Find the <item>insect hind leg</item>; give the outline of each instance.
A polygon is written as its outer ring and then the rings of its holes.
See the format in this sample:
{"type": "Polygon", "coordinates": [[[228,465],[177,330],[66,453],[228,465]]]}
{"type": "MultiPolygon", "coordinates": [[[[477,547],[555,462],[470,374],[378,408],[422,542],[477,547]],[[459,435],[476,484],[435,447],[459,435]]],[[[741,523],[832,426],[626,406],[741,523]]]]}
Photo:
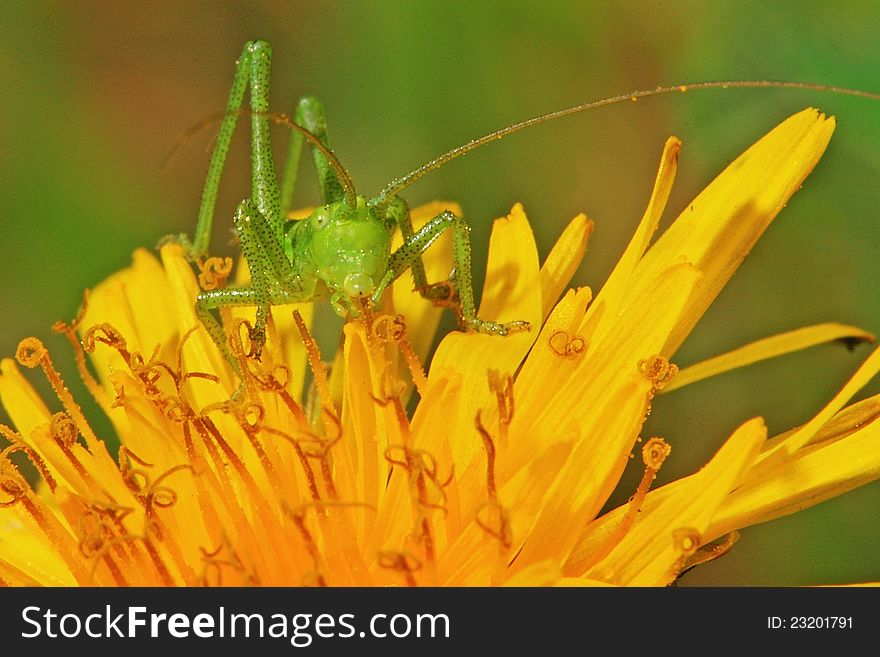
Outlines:
{"type": "MultiPolygon", "coordinates": [[[[294,121],[317,137],[323,145],[329,148],[326,117],[323,104],[315,97],[307,96],[300,99],[297,104],[294,121]]],[[[282,216],[286,218],[292,207],[292,200],[304,138],[301,133],[292,132],[281,182],[281,200],[282,216]]],[[[327,204],[339,201],[345,198],[345,191],[333,167],[323,153],[313,146],[312,151],[314,164],[318,174],[323,202],[327,204]]]]}

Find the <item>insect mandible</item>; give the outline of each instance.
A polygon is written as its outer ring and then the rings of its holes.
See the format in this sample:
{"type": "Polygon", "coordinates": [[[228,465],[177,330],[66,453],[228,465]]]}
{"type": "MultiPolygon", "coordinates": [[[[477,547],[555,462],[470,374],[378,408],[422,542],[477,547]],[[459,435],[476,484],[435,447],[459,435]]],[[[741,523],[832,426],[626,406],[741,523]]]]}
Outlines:
{"type": "Polygon", "coordinates": [[[406,271],[411,269],[416,289],[428,300],[440,303],[455,299],[461,328],[500,336],[531,329],[527,321],[498,322],[477,317],[472,284],[469,228],[465,220],[446,209],[415,232],[406,202],[399,195],[401,191],[429,172],[455,158],[526,127],[585,110],[646,97],[698,89],[740,87],[791,88],[832,92],[878,99],[878,94],[819,84],[771,81],[704,82],[655,88],[581,104],[515,123],[451,150],[389,184],[370,200],[356,193],[352,180],[328,145],[324,106],[314,97],[304,97],[298,103],[294,119],[270,112],[269,97],[271,46],[262,39],[247,42],[238,61],[230,95],[212,155],[193,241],[177,236],[192,261],[207,254],[220,178],[239,114],[249,113],[252,125],[252,196],[240,202],[234,214],[234,223],[251,276],[251,285],[201,291],[195,305],[196,313],[227,360],[237,372],[240,366],[229,349],[224,329],[212,311],[228,306],[256,306],[256,318],[251,334],[251,352],[259,358],[263,345],[270,306],[327,298],[339,316],[358,315],[360,303],[378,304],[385,290],[406,271]],[[304,220],[288,220],[297,167],[304,141],[309,142],[320,182],[323,203],[304,220]],[[447,229],[453,230],[453,270],[449,281],[428,283],[421,255],[447,229]],[[285,124],[292,132],[282,183],[278,185],[268,131],[272,122],[285,124]],[[391,252],[391,235],[396,228],[402,232],[403,245],[391,252]],[[250,112],[243,112],[245,92],[250,91],[250,112]]]}

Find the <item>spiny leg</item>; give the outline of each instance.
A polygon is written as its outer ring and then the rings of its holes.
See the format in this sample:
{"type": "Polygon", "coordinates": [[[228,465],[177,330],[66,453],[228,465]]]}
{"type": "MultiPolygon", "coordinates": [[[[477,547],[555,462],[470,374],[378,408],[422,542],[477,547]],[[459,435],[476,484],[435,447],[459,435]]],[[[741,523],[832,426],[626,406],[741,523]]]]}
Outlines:
{"type": "Polygon", "coordinates": [[[271,226],[257,209],[252,201],[244,200],[237,208],[234,219],[251,277],[250,287],[206,291],[199,294],[196,304],[196,312],[224,356],[240,374],[238,363],[229,350],[225,332],[210,310],[227,306],[256,306],[256,319],[250,336],[253,353],[259,358],[265,343],[265,330],[270,305],[301,301],[308,297],[296,283],[290,262],[284,254],[281,245],[275,240],[271,226]]]}
{"type": "Polygon", "coordinates": [[[234,223],[240,239],[242,251],[247,261],[251,280],[250,288],[253,293],[253,305],[257,306],[256,318],[251,337],[254,352],[259,359],[265,342],[265,331],[269,306],[274,303],[285,303],[290,301],[292,296],[297,296],[296,278],[293,274],[291,264],[283,250],[282,243],[276,239],[273,228],[252,201],[246,200],[239,204],[234,217],[234,223]]]}
{"type": "Polygon", "coordinates": [[[464,219],[447,210],[440,213],[426,224],[390,256],[387,273],[373,296],[373,301],[377,304],[386,287],[413,265],[440,234],[451,226],[453,230],[454,261],[460,306],[460,321],[467,327],[479,332],[504,336],[513,332],[530,330],[530,323],[525,321],[498,322],[477,318],[473,295],[471,268],[470,228],[464,219]]]}
{"type": "Polygon", "coordinates": [[[224,357],[230,364],[238,375],[242,376],[239,361],[234,357],[227,341],[227,335],[222,325],[211,311],[222,307],[241,306],[253,306],[257,304],[255,291],[249,288],[224,288],[224,289],[204,291],[197,296],[195,307],[196,314],[207,330],[212,339],[224,357]]]}
{"type": "MultiPolygon", "coordinates": [[[[420,253],[410,264],[415,288],[424,298],[433,302],[449,300],[453,292],[451,284],[447,282],[428,284],[423,261],[420,253]]],[[[386,213],[388,222],[396,224],[400,228],[404,242],[410,241],[414,236],[414,229],[408,205],[401,197],[395,197],[388,207],[386,213]]],[[[389,225],[389,229],[394,226],[389,225]]]]}
{"type": "MultiPolygon", "coordinates": [[[[323,104],[314,97],[307,96],[300,99],[295,112],[295,122],[310,132],[329,148],[326,117],[323,104]]],[[[298,166],[304,140],[303,134],[292,132],[281,184],[281,216],[286,217],[292,206],[292,198],[298,171],[298,166]]],[[[313,147],[312,151],[313,159],[319,178],[323,203],[328,204],[343,200],[345,193],[336,173],[323,153],[313,147]]]]}
{"type": "Polygon", "coordinates": [[[264,41],[247,42],[236,65],[236,71],[227,104],[226,113],[221,125],[210,163],[202,198],[194,239],[188,249],[188,255],[192,260],[206,253],[210,240],[214,211],[220,179],[245,93],[250,86],[252,133],[252,197],[257,207],[270,224],[279,241],[283,234],[283,223],[280,211],[280,201],[269,138],[268,100],[271,59],[271,47],[264,41]]]}

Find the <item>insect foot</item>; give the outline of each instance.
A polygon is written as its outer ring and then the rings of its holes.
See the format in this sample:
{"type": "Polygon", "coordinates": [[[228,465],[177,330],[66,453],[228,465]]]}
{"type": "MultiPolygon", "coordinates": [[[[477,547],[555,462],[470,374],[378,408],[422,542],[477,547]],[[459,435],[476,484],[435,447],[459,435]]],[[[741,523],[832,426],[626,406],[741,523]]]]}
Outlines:
{"type": "Polygon", "coordinates": [[[531,326],[530,322],[520,320],[502,323],[475,318],[465,321],[466,326],[477,332],[493,335],[504,336],[508,335],[512,333],[531,331],[531,326]]]}

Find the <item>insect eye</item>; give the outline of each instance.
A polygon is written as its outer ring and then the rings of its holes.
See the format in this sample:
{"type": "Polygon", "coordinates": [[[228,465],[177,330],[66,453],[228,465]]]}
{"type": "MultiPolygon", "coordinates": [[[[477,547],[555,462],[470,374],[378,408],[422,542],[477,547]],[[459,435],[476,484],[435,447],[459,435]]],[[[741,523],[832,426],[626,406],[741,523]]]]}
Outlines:
{"type": "Polygon", "coordinates": [[[328,223],[329,219],[329,214],[326,208],[321,208],[315,212],[313,216],[314,223],[317,228],[322,228],[328,223]]]}

